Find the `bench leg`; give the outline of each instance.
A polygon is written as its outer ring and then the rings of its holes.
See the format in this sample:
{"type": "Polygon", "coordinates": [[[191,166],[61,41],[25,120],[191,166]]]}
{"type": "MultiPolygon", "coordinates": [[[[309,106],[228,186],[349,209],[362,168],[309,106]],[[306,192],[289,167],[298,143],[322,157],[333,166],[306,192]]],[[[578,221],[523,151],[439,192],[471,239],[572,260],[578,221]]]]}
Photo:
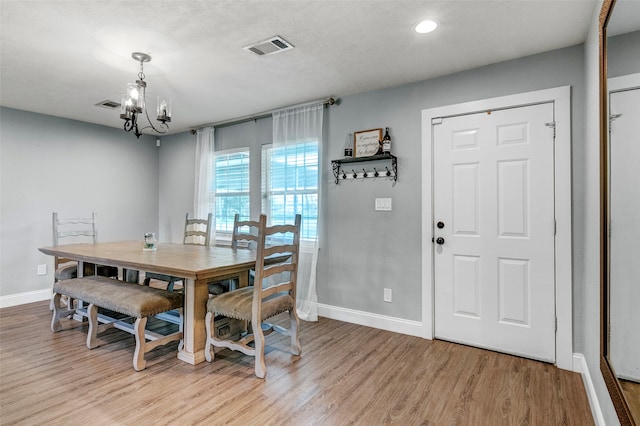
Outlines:
{"type": "Polygon", "coordinates": [[[87,308],[87,315],[89,322],[89,326],[86,344],[89,349],[93,349],[98,347],[97,335],[115,326],[114,322],[107,323],[105,324],[101,324],[98,319],[98,306],[93,304],[89,304],[87,308]]]}
{"type": "Polygon", "coordinates": [[[210,312],[207,312],[205,319],[206,336],[205,349],[205,357],[206,361],[211,362],[215,359],[215,353],[212,344],[212,339],[215,335],[213,330],[214,324],[214,313],[210,312]]]}
{"type": "Polygon", "coordinates": [[[133,359],[133,366],[136,371],[144,370],[146,366],[146,362],[144,356],[146,349],[145,329],[147,321],[146,317],[142,318],[137,318],[135,322],[134,329],[134,333],[136,342],[136,346],[133,359]]]}
{"type": "Polygon", "coordinates": [[[61,308],[60,304],[61,294],[53,293],[52,299],[51,306],[53,310],[53,314],[52,318],[51,327],[52,332],[56,332],[61,330],[62,326],[60,323],[60,319],[69,317],[75,313],[75,309],[65,309],[61,308]]]}
{"type": "Polygon", "coordinates": [[[90,304],[87,310],[87,314],[89,319],[89,326],[86,344],[89,349],[97,348],[97,338],[96,340],[99,325],[97,315],[98,307],[93,304],[90,304]]]}

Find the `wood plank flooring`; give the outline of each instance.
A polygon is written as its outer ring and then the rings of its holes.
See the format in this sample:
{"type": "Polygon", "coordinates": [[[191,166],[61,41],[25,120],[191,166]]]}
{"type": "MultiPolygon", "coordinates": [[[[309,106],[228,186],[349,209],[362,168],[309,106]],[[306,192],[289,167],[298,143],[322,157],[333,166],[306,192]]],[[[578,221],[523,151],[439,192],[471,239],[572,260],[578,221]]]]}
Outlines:
{"type": "Polygon", "coordinates": [[[640,422],[640,383],[636,382],[632,382],[627,380],[620,380],[621,387],[626,400],[629,407],[632,415],[635,420],[636,418],[636,423],[640,422]]]}
{"type": "Polygon", "coordinates": [[[432,341],[323,318],[317,323],[301,322],[302,357],[291,356],[287,339],[276,334],[268,335],[266,352],[267,380],[254,378],[252,358],[225,350],[219,353],[213,362],[192,366],[177,360],[175,345],[164,346],[147,354],[147,369],[141,372],[133,371],[132,360],[135,343],[132,335],[113,329],[98,337],[102,345],[90,351],[85,345],[87,325],[54,334],[49,330],[51,316],[47,301],[0,309],[0,425],[198,425],[389,425],[591,425],[593,421],[580,375],[543,363],[441,341],[432,341]]]}

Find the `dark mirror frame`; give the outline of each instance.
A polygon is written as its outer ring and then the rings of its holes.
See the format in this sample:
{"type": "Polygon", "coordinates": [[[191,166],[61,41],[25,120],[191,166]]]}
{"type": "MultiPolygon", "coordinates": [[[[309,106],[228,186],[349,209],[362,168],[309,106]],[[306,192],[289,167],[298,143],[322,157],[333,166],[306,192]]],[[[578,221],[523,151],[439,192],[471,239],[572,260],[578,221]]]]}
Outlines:
{"type": "Polygon", "coordinates": [[[609,239],[608,235],[609,209],[609,170],[608,127],[609,123],[608,110],[607,65],[607,25],[612,14],[616,0],[604,0],[600,14],[599,19],[600,112],[600,247],[600,251],[601,315],[600,346],[601,350],[600,367],[602,374],[621,425],[635,425],[632,415],[614,371],[609,361],[609,329],[609,239]]]}

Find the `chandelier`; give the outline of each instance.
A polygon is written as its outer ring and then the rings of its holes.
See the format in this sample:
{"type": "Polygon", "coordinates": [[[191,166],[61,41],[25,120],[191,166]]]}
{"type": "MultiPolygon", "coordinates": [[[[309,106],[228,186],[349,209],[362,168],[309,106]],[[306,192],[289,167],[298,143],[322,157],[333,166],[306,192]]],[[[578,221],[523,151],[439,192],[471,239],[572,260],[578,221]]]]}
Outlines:
{"type": "Polygon", "coordinates": [[[162,124],[154,126],[150,119],[148,110],[146,107],[146,82],[144,81],[145,75],[143,69],[143,63],[151,61],[151,56],[147,54],[139,52],[134,52],[131,57],[140,63],[140,69],[136,83],[128,83],[126,93],[122,95],[121,109],[120,118],[125,120],[124,129],[127,133],[133,130],[137,138],[139,139],[145,129],[151,129],[157,133],[164,134],[168,132],[169,128],[167,123],[171,122],[171,100],[157,98],[157,110],[156,119],[162,124]],[[139,115],[144,112],[146,119],[149,124],[139,129],[139,115]]]}

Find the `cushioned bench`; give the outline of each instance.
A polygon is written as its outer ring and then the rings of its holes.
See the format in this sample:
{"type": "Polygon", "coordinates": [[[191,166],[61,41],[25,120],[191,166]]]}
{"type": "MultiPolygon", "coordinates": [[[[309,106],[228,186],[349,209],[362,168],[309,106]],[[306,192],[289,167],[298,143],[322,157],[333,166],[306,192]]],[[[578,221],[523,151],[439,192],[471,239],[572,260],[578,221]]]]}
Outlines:
{"type": "Polygon", "coordinates": [[[83,277],[57,281],[53,288],[53,316],[51,326],[53,332],[61,331],[62,327],[60,320],[76,313],[76,309],[67,309],[60,306],[60,299],[62,295],[88,303],[87,315],[89,320],[89,329],[87,339],[87,347],[91,349],[97,346],[96,339],[97,333],[113,327],[135,334],[136,346],[133,361],[133,366],[136,371],[144,370],[146,363],[143,355],[159,346],[175,341],[181,341],[183,336],[181,320],[178,332],[167,335],[162,335],[145,330],[147,317],[176,309],[182,314],[183,299],[181,294],[131,283],[127,283],[101,276],[83,277]],[[137,319],[133,325],[121,320],[114,320],[105,324],[99,324],[97,307],[99,307],[137,319]]]}

